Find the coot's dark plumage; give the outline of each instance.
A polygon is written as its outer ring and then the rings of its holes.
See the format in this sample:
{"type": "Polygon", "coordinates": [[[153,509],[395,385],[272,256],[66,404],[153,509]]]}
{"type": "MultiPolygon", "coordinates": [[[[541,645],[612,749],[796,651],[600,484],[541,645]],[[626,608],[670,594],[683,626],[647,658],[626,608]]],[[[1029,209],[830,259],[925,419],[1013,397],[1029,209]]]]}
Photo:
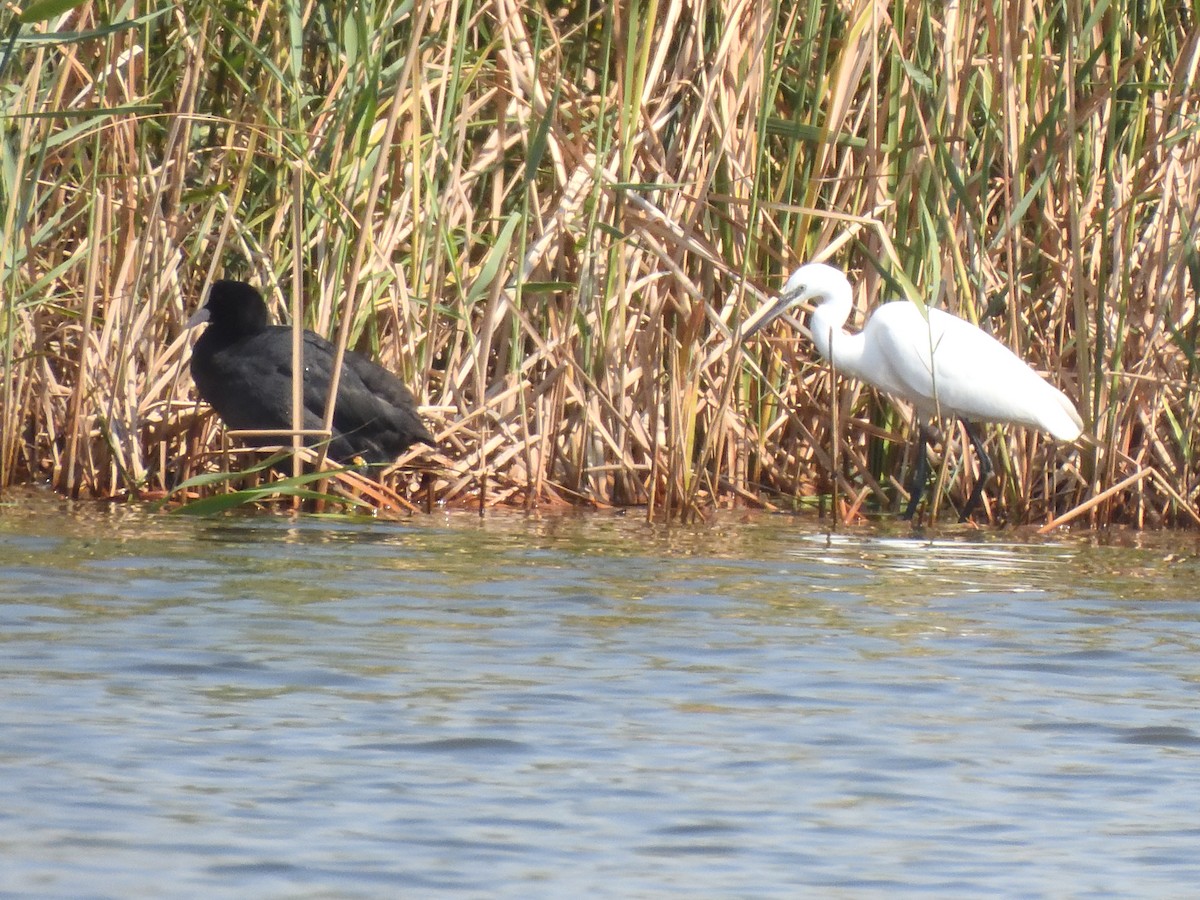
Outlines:
{"type": "MultiPolygon", "coordinates": [[[[212,405],[229,429],[236,430],[291,429],[292,337],[290,326],[269,325],[267,307],[260,293],[253,286],[233,279],[214,282],[205,305],[194,315],[190,324],[209,323],[192,351],[191,372],[200,396],[212,405]]],[[[433,444],[434,440],[417,415],[412,394],[392,373],[356,352],[345,351],[327,456],[341,462],[390,463],[413,443],[433,444]]],[[[335,356],[335,346],[311,331],[304,331],[304,428],[320,429],[335,356]]],[[[285,438],[260,438],[257,443],[287,443],[285,438]]]]}

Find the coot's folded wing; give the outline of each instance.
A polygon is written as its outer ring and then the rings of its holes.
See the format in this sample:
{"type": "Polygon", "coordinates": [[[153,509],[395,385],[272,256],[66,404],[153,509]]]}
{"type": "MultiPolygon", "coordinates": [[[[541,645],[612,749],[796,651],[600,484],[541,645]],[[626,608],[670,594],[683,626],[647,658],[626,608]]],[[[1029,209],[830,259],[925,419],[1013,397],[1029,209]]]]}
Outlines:
{"type": "MultiPolygon", "coordinates": [[[[329,452],[341,459],[360,457],[368,462],[387,464],[415,442],[433,443],[432,437],[425,428],[415,410],[415,402],[410,392],[393,374],[356,353],[347,350],[343,364],[333,422],[336,439],[329,452]]],[[[334,347],[327,341],[312,332],[305,332],[306,407],[319,419],[323,414],[334,357],[334,347]]]]}
{"type": "Polygon", "coordinates": [[[434,439],[425,427],[416,411],[416,401],[411,392],[397,376],[368,358],[349,350],[346,355],[345,366],[360,379],[366,390],[386,408],[384,416],[401,437],[404,444],[401,451],[413,443],[422,442],[433,446],[434,439]]]}

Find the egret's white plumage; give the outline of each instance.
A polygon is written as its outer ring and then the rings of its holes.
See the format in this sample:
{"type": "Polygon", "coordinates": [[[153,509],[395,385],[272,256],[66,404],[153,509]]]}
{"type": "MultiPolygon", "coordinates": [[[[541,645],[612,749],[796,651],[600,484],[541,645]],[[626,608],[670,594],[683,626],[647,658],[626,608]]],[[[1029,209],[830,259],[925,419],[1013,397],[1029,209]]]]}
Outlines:
{"type": "Polygon", "coordinates": [[[837,370],[912,404],[922,421],[943,417],[1024,425],[1048,432],[1060,441],[1073,441],[1081,435],[1083,423],[1072,402],[999,341],[968,322],[939,309],[927,308],[924,313],[910,301],[894,301],[878,307],[859,334],[850,334],[843,327],[854,305],[850,283],[840,270],[822,263],[809,263],[798,268],[788,280],[780,297],[762,314],[743,337],[749,337],[795,304],[813,299],[817,304],[810,321],[810,330],[819,354],[833,363],[837,370]]]}

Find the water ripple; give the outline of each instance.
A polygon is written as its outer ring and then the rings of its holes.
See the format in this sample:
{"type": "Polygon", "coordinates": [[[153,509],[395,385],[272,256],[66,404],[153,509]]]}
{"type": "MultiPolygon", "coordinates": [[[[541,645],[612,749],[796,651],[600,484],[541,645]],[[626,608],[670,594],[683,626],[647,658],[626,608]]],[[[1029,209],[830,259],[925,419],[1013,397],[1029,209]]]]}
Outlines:
{"type": "Polygon", "coordinates": [[[0,855],[0,893],[37,896],[372,896],[434,892],[487,897],[1022,895],[1189,896],[1198,880],[1200,737],[1195,660],[1200,649],[1200,578],[1193,549],[1147,538],[1021,542],[1008,535],[818,534],[783,516],[664,529],[618,517],[521,518],[429,517],[402,523],[238,517],[198,522],[131,511],[89,514],[60,508],[0,519],[0,855]]]}

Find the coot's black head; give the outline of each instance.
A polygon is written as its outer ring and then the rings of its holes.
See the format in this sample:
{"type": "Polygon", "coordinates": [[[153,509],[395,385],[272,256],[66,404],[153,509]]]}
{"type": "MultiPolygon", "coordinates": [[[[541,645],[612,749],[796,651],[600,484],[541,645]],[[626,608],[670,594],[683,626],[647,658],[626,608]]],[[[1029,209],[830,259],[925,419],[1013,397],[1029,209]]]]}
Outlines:
{"type": "Polygon", "coordinates": [[[189,327],[207,321],[209,331],[218,333],[228,340],[250,336],[266,329],[269,323],[267,307],[260,292],[249,284],[241,281],[223,279],[214,282],[203,307],[189,320],[189,327]]]}

